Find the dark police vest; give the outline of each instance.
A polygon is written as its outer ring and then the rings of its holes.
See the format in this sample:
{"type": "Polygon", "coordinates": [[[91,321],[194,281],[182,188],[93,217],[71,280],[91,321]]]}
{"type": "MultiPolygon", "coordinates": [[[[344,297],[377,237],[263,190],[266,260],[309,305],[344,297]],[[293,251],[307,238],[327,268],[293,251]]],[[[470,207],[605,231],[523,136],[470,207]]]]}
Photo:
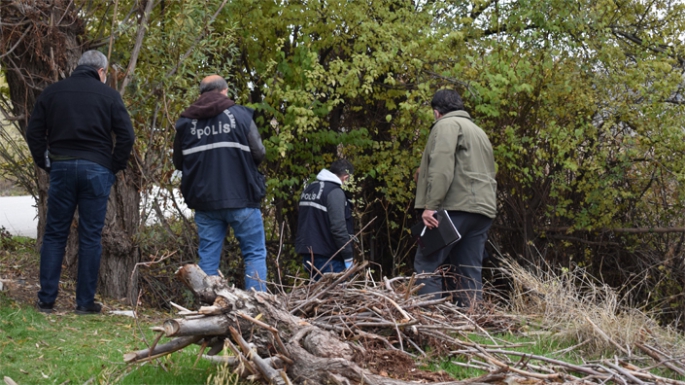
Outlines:
{"type": "Polygon", "coordinates": [[[182,136],[183,165],[181,191],[189,208],[203,211],[230,208],[258,208],[265,193],[264,177],[259,172],[253,160],[248,141],[248,134],[252,120],[253,110],[239,105],[234,105],[213,118],[199,119],[180,118],[176,126],[177,134],[182,136]]]}
{"type": "MultiPolygon", "coordinates": [[[[299,205],[298,224],[298,228],[296,240],[296,253],[309,255],[311,253],[326,256],[330,256],[337,252],[339,248],[336,244],[331,231],[331,226],[327,210],[327,197],[329,193],[335,189],[342,189],[340,185],[334,182],[322,181],[317,180],[305,188],[301,195],[299,205]]],[[[348,234],[354,234],[351,204],[346,193],[345,206],[345,218],[348,234]]],[[[341,252],[335,258],[343,260],[341,252]]]]}

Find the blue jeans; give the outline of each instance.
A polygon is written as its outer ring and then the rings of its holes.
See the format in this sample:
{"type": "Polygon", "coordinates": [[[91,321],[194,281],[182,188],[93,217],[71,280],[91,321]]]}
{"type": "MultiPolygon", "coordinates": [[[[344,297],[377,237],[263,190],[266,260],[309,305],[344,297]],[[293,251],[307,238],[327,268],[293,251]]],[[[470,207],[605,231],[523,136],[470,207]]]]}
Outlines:
{"type": "Polygon", "coordinates": [[[311,279],[318,281],[323,273],[337,273],[345,271],[346,267],[344,261],[337,256],[329,262],[330,257],[317,254],[312,255],[302,254],[302,256],[305,269],[310,275],[311,279]],[[312,264],[315,269],[312,271],[312,264]]]}
{"type": "Polygon", "coordinates": [[[445,277],[438,276],[420,279],[416,282],[425,284],[417,293],[422,294],[433,294],[436,299],[450,292],[460,306],[468,307],[482,301],[482,267],[484,248],[493,219],[487,217],[483,215],[460,211],[448,211],[449,215],[462,237],[458,242],[428,257],[424,257],[418,248],[414,262],[414,269],[416,273],[432,273],[437,271],[439,267],[448,264],[449,270],[445,277]]]}
{"type": "Polygon", "coordinates": [[[58,293],[58,287],[66,245],[76,207],[79,211],[78,230],[79,247],[78,252],[78,269],[76,293],[76,305],[90,307],[94,302],[99,272],[102,248],[101,241],[110,190],[116,178],[110,169],[93,162],[79,159],[53,162],[50,172],[50,183],[48,192],[47,217],[40,258],[40,278],[41,288],[37,295],[40,301],[46,303],[54,303],[58,293]]]}
{"type": "Polygon", "coordinates": [[[257,291],[266,291],[266,282],[267,277],[265,235],[260,209],[254,208],[241,208],[239,209],[225,209],[206,211],[195,210],[195,219],[200,240],[199,249],[199,266],[207,275],[217,275],[224,241],[229,224],[239,242],[245,265],[245,289],[249,290],[253,288],[257,291]]]}

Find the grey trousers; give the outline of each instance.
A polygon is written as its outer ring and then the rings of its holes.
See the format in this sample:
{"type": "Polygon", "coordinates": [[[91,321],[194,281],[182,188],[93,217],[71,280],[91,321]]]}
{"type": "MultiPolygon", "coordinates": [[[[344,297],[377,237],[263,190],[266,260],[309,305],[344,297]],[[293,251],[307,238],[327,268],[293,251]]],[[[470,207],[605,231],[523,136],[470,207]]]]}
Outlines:
{"type": "Polygon", "coordinates": [[[459,211],[447,211],[462,237],[460,241],[430,256],[424,257],[418,249],[414,261],[414,269],[416,273],[432,273],[441,270],[447,272],[442,276],[418,279],[416,283],[423,283],[425,286],[419,290],[419,294],[434,294],[434,298],[438,299],[445,295],[451,295],[460,306],[468,307],[482,300],[482,266],[485,244],[493,219],[489,218],[484,215],[459,211]]]}

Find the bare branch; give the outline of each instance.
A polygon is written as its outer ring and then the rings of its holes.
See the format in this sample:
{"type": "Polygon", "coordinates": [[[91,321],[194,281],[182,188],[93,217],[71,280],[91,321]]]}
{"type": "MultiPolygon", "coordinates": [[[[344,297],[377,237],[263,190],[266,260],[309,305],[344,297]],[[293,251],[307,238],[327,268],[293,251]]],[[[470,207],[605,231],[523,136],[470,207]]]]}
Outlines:
{"type": "Polygon", "coordinates": [[[140,22],[137,33],[136,42],[132,53],[131,58],[119,91],[123,98],[126,87],[130,81],[136,66],[138,57],[142,46],[143,40],[147,26],[150,13],[154,4],[154,0],[148,0],[144,12],[143,17],[140,22]]]}
{"type": "MultiPolygon", "coordinates": [[[[172,70],[167,73],[167,77],[171,76],[176,73],[179,67],[192,52],[192,51],[196,49],[197,44],[205,35],[207,28],[205,28],[202,33],[198,36],[190,47],[182,56],[172,70]]],[[[219,14],[226,4],[228,0],[223,0],[223,1],[217,10],[211,18],[207,23],[206,26],[210,26],[218,16],[219,14]]]]}
{"type": "Polygon", "coordinates": [[[0,58],[2,58],[6,56],[11,54],[22,41],[31,29],[32,29],[33,25],[31,25],[27,27],[22,35],[12,47],[5,53],[1,55],[0,54],[0,58]]]}

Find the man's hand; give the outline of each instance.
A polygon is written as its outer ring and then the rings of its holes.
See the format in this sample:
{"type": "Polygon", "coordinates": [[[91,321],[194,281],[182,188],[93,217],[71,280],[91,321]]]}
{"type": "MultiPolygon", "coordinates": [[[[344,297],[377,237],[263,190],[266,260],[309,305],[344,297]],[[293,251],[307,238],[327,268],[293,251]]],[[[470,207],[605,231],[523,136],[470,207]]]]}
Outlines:
{"type": "Polygon", "coordinates": [[[434,215],[437,211],[427,209],[423,211],[422,218],[424,225],[428,227],[430,229],[434,228],[438,226],[438,221],[434,216],[434,215]]]}

